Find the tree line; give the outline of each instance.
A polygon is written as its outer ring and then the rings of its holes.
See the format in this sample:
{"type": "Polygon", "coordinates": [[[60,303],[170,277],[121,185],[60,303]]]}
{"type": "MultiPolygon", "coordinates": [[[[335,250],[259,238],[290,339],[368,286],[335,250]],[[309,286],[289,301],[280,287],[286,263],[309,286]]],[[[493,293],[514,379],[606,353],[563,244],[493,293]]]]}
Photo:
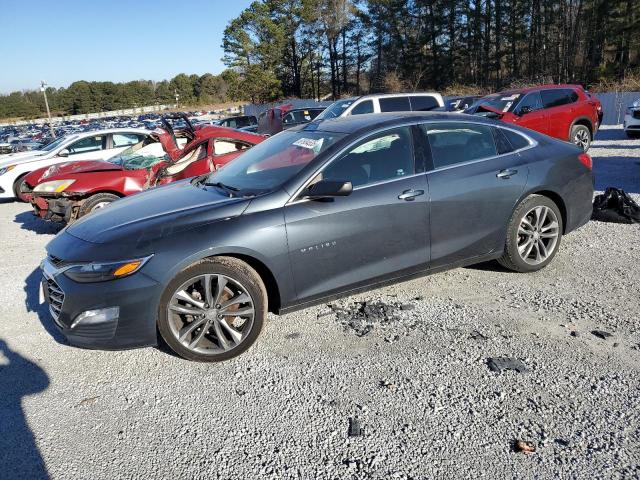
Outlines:
{"type": "Polygon", "coordinates": [[[255,101],[268,101],[282,96],[317,97],[383,91],[432,89],[461,93],[470,86],[479,91],[495,90],[518,83],[571,82],[587,85],[637,75],[640,62],[640,2],[633,0],[263,0],[254,2],[227,26],[224,35],[225,63],[239,73],[243,93],[255,101]]]}
{"type": "MultiPolygon", "coordinates": [[[[46,90],[53,113],[78,114],[157,104],[174,104],[177,92],[180,105],[202,105],[227,101],[266,102],[288,97],[329,98],[373,92],[392,91],[434,90],[454,94],[484,92],[521,84],[568,82],[591,86],[632,78],[640,86],[640,0],[256,0],[226,27],[223,36],[224,61],[228,68],[219,75],[178,75],[170,80],[155,82],[143,80],[124,83],[78,81],[65,88],[46,90]]],[[[0,117],[40,117],[45,111],[43,95],[37,90],[0,95],[0,117]]]]}
{"type": "MultiPolygon", "coordinates": [[[[77,81],[65,88],[47,88],[47,97],[52,114],[61,114],[70,115],[115,110],[154,105],[175,105],[177,93],[179,105],[205,105],[229,101],[233,92],[229,90],[229,86],[234,84],[238,75],[235,71],[228,70],[219,75],[205,74],[201,76],[180,74],[171,79],[158,82],[143,80],[122,83],[77,81]]],[[[33,118],[46,114],[44,96],[38,89],[0,95],[0,118],[20,117],[33,118]]]]}

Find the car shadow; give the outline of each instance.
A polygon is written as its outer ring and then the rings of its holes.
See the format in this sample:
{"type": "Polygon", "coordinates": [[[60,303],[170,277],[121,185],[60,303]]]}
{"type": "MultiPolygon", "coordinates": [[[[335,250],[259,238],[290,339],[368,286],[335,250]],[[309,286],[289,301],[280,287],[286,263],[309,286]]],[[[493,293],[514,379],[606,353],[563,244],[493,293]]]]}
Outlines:
{"type": "Polygon", "coordinates": [[[488,261],[470,265],[464,268],[469,269],[483,271],[489,271],[501,273],[514,273],[514,272],[501,266],[496,260],[488,261]]]}
{"type": "Polygon", "coordinates": [[[15,216],[14,222],[19,224],[22,229],[31,231],[40,234],[50,234],[54,235],[64,228],[64,224],[56,223],[43,220],[36,216],[31,212],[22,212],[15,216]]]}
{"type": "Polygon", "coordinates": [[[38,449],[33,433],[28,424],[25,412],[22,406],[23,398],[46,390],[50,384],[48,376],[44,370],[34,363],[9,348],[6,342],[0,338],[0,450],[2,459],[0,477],[10,479],[36,479],[49,478],[45,463],[38,449]]]}
{"type": "Polygon", "coordinates": [[[596,134],[594,139],[595,141],[604,140],[629,140],[624,131],[623,128],[613,128],[611,129],[599,129],[596,134]]]}
{"type": "Polygon", "coordinates": [[[48,307],[46,303],[40,303],[39,294],[40,282],[42,278],[42,274],[39,268],[35,268],[25,280],[24,290],[25,292],[25,304],[27,311],[36,313],[40,322],[49,335],[57,342],[61,344],[68,345],[66,339],[53,323],[48,307]]]}
{"type": "Polygon", "coordinates": [[[609,157],[593,156],[593,174],[595,181],[595,190],[600,190],[604,191],[607,187],[614,187],[622,189],[628,193],[640,193],[640,166],[638,163],[640,159],[633,157],[613,156],[609,157]]]}

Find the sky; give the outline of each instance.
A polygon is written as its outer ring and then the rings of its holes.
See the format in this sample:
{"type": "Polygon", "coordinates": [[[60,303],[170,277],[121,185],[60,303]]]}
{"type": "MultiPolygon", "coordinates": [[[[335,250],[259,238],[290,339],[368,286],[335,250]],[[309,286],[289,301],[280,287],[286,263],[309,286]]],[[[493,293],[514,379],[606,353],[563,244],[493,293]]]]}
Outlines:
{"type": "Polygon", "coordinates": [[[39,88],[40,79],[53,87],[65,87],[77,80],[121,82],[140,79],[157,80],[169,79],[179,73],[196,74],[211,73],[216,74],[224,70],[222,43],[223,32],[229,21],[251,4],[251,0],[5,0],[0,0],[0,93],[39,88]]]}

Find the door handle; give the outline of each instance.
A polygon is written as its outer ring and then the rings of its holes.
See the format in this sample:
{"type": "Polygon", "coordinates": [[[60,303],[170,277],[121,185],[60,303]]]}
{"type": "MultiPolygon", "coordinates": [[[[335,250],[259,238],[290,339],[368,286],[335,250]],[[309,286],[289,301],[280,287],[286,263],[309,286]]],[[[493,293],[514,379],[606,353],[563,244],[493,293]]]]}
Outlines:
{"type": "Polygon", "coordinates": [[[423,190],[416,190],[410,189],[412,190],[407,190],[398,196],[398,199],[409,201],[413,201],[415,197],[425,194],[423,190]]]}
{"type": "Polygon", "coordinates": [[[497,178],[503,179],[507,179],[511,178],[511,176],[515,175],[519,172],[518,171],[513,169],[506,169],[499,171],[496,175],[497,178]]]}

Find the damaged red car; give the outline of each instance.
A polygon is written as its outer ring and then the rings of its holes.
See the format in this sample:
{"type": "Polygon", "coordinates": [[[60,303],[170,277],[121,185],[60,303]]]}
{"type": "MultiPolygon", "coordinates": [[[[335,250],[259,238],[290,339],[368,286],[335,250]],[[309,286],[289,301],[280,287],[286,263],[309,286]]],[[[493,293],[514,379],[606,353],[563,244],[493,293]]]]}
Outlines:
{"type": "Polygon", "coordinates": [[[205,174],[221,167],[238,156],[245,150],[262,141],[265,137],[224,127],[204,125],[195,128],[187,121],[187,128],[175,132],[169,123],[164,121],[164,128],[157,128],[151,136],[110,159],[103,161],[68,162],[37,170],[25,177],[20,194],[22,199],[32,204],[35,215],[47,220],[70,223],[125,196],[131,195],[153,187],[205,174]]]}

